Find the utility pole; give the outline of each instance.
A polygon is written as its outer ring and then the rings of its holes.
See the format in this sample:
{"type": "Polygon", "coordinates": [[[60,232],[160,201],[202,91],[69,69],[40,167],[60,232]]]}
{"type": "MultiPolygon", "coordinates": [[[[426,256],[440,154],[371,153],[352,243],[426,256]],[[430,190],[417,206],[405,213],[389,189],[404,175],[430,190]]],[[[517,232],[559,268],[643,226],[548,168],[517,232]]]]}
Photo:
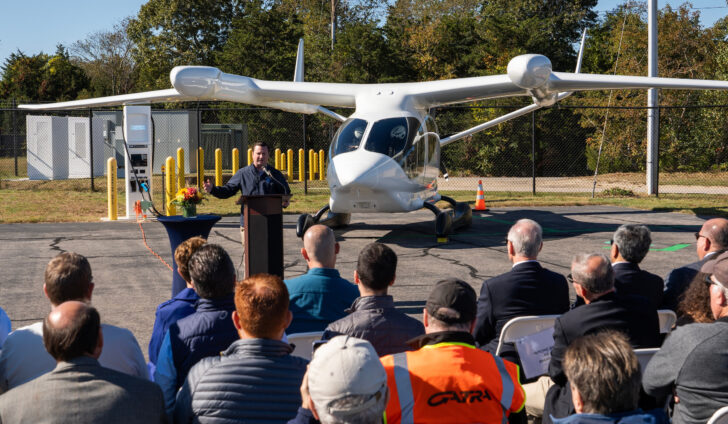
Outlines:
{"type": "Polygon", "coordinates": [[[333,52],[335,42],[336,24],[336,0],[331,0],[331,49],[333,52]]]}
{"type": "MultiPolygon", "coordinates": [[[[654,88],[648,90],[647,101],[648,110],[647,129],[647,160],[646,169],[647,173],[646,177],[647,191],[649,195],[658,195],[659,187],[659,103],[659,90],[654,88]]],[[[658,34],[657,21],[657,0],[649,0],[648,5],[648,77],[658,77],[658,53],[657,38],[658,34]]]]}

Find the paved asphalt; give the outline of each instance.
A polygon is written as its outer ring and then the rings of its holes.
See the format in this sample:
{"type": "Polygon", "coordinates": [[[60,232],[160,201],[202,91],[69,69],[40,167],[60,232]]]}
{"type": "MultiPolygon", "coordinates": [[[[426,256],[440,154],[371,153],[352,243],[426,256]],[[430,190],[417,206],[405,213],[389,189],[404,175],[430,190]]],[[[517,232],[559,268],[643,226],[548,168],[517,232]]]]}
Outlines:
{"type": "MultiPolygon", "coordinates": [[[[358,253],[366,244],[376,241],[388,244],[398,255],[397,279],[391,290],[399,309],[420,318],[424,302],[434,283],[443,278],[456,277],[468,281],[478,292],[483,280],[507,271],[510,267],[505,250],[505,236],[510,225],[520,218],[532,218],[544,227],[544,246],[539,258],[544,266],[567,275],[572,255],[581,252],[607,252],[612,232],[623,223],[646,223],[652,231],[653,247],[642,264],[643,269],[665,276],[673,268],[696,260],[694,233],[709,218],[665,212],[651,212],[607,206],[580,206],[582,207],[499,208],[474,216],[472,227],[451,236],[447,243],[437,243],[434,234],[433,215],[427,211],[399,214],[354,215],[350,227],[336,232],[342,248],[337,260],[337,267],[345,278],[352,278],[358,253]]],[[[92,302],[99,309],[103,321],[128,328],[134,332],[145,354],[153,324],[156,305],[170,297],[172,272],[144,246],[139,225],[134,222],[98,222],[94,223],[12,224],[0,225],[0,265],[3,277],[0,283],[0,305],[12,319],[14,329],[40,320],[49,312],[49,304],[42,291],[44,267],[51,258],[62,251],[73,251],[85,255],[91,263],[95,285],[92,302]]],[[[296,216],[284,216],[285,277],[293,277],[306,272],[306,264],[300,255],[301,241],[295,237],[296,216]]],[[[239,240],[239,217],[224,217],[212,230],[209,241],[223,246],[237,264],[241,263],[242,250],[239,240]]],[[[142,225],[149,247],[171,264],[172,257],[166,232],[158,222],[148,221],[142,225]]]]}

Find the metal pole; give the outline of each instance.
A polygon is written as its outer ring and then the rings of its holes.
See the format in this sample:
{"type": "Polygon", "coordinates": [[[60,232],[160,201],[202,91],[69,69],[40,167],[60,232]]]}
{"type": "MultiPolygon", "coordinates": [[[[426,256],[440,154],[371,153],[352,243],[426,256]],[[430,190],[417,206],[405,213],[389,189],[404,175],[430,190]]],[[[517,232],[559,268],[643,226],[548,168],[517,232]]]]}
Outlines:
{"type": "Polygon", "coordinates": [[[11,115],[13,136],[12,138],[13,142],[14,162],[14,171],[16,178],[18,175],[18,165],[17,142],[17,129],[16,122],[17,118],[16,113],[16,101],[14,97],[12,100],[12,111],[11,115]]]}
{"type": "Polygon", "coordinates": [[[335,13],[336,7],[336,0],[331,0],[331,50],[333,51],[335,43],[336,21],[336,17],[335,13]]]}
{"type": "MultiPolygon", "coordinates": [[[[657,89],[649,89],[647,99],[648,112],[647,121],[647,156],[646,173],[647,193],[658,195],[659,161],[659,120],[658,97],[659,93],[657,89]]],[[[658,34],[657,21],[657,0],[650,0],[648,3],[648,77],[658,77],[658,53],[657,38],[658,34]]]]}
{"type": "Polygon", "coordinates": [[[93,139],[93,113],[92,109],[89,109],[89,142],[90,148],[89,146],[90,160],[90,176],[91,184],[90,182],[91,192],[95,191],[94,172],[94,157],[93,144],[94,146],[93,139]]]}
{"type": "Polygon", "coordinates": [[[531,123],[532,127],[531,140],[532,147],[531,151],[532,161],[532,195],[536,195],[536,186],[535,163],[535,110],[532,113],[532,118],[531,123]]]}
{"type": "Polygon", "coordinates": [[[306,175],[307,163],[307,157],[308,155],[306,149],[306,115],[302,113],[302,120],[303,124],[302,128],[303,144],[304,156],[303,154],[304,160],[304,176],[303,180],[304,184],[304,195],[307,195],[307,186],[308,176],[306,175]]]}

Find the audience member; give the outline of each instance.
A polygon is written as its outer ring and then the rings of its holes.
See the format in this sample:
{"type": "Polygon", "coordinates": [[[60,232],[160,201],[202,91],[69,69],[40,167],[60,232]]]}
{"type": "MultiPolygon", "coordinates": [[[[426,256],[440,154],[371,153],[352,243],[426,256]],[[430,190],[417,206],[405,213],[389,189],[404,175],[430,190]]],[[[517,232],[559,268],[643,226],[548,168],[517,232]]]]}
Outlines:
{"type": "Polygon", "coordinates": [[[293,348],[281,340],[293,317],[289,309],[289,295],[285,285],[279,277],[267,274],[257,274],[239,283],[235,292],[235,309],[232,313],[232,321],[240,338],[218,356],[203,359],[190,370],[184,385],[178,394],[174,410],[174,421],[178,423],[205,422],[248,422],[264,419],[270,422],[283,422],[294,417],[301,400],[299,389],[306,371],[307,360],[291,355],[293,348]]]}
{"type": "Polygon", "coordinates": [[[162,394],[158,386],[151,382],[103,367],[98,360],[105,345],[98,312],[84,302],[68,301],[56,306],[43,322],[43,342],[47,350],[57,362],[55,369],[48,373],[11,390],[0,397],[0,421],[6,423],[35,423],[46,422],[75,423],[165,423],[162,394]]]}
{"type": "MultiPolygon", "coordinates": [[[[600,254],[580,254],[575,256],[569,277],[573,284],[575,292],[584,299],[586,304],[571,310],[556,319],[554,327],[554,344],[549,365],[549,375],[554,384],[549,389],[544,403],[543,422],[551,422],[550,417],[561,418],[574,412],[567,376],[563,370],[563,360],[566,349],[578,337],[603,329],[612,329],[624,332],[628,337],[632,346],[636,348],[656,347],[660,345],[659,322],[656,309],[650,305],[647,299],[641,296],[615,294],[614,285],[614,271],[607,256],[600,254]]],[[[527,387],[529,402],[528,408],[537,407],[542,398],[538,388],[545,386],[542,380],[527,387]]]]}
{"type": "Polygon", "coordinates": [[[704,223],[699,232],[695,233],[696,241],[696,251],[699,260],[688,265],[674,269],[670,272],[665,280],[665,286],[663,300],[661,308],[666,308],[675,311],[680,300],[684,292],[704,263],[713,256],[721,253],[728,248],[728,220],[723,218],[715,218],[709,220],[704,223]]]}
{"type": "MultiPolygon", "coordinates": [[[[683,294],[676,310],[677,318],[676,326],[680,326],[692,323],[710,323],[715,321],[710,305],[710,287],[706,285],[705,281],[706,277],[710,277],[710,274],[706,274],[702,272],[698,272],[683,294]]],[[[709,260],[715,260],[716,256],[714,254],[709,260]]]]}
{"type": "Polygon", "coordinates": [[[234,290],[236,275],[233,263],[226,252],[221,246],[209,243],[200,247],[191,257],[188,262],[189,273],[195,290],[200,297],[196,312],[170,325],[162,344],[159,355],[154,379],[163,390],[167,412],[171,415],[177,392],[184,382],[191,367],[203,358],[216,355],[225,350],[239,337],[230,315],[235,311],[234,290]]]}
{"type": "Polygon", "coordinates": [[[186,288],[181,291],[171,299],[160,304],[156,309],[154,325],[148,351],[149,359],[149,368],[150,376],[154,375],[158,355],[165,335],[171,324],[195,312],[195,307],[199,297],[194,290],[188,268],[188,262],[190,258],[206,241],[203,237],[192,237],[179,244],[174,253],[174,259],[177,265],[178,274],[186,281],[186,288]]]}
{"type": "Polygon", "coordinates": [[[563,364],[565,373],[570,383],[572,400],[576,414],[564,418],[554,419],[554,423],[560,424],[593,423],[642,423],[667,424],[669,420],[662,409],[646,413],[638,408],[641,375],[639,362],[626,337],[623,333],[612,330],[607,330],[598,333],[582,336],[571,343],[566,351],[563,364]]]}
{"type": "Polygon", "coordinates": [[[295,419],[291,420],[288,424],[374,424],[381,423],[388,399],[387,376],[376,352],[368,341],[347,336],[337,336],[316,350],[301,387],[302,404],[295,419]]]}
{"type": "Polygon", "coordinates": [[[397,310],[394,305],[393,297],[387,294],[389,286],[393,286],[396,276],[397,256],[393,250],[384,244],[370,243],[359,253],[354,279],[361,295],[348,310],[349,315],[330,324],[324,332],[323,339],[329,339],[336,335],[343,334],[369,341],[374,347],[379,356],[410,350],[405,341],[424,334],[424,328],[421,322],[397,310]]]}
{"type": "Polygon", "coordinates": [[[616,291],[621,294],[630,294],[642,296],[648,299],[653,309],[658,309],[662,303],[664,284],[663,279],[659,276],[640,269],[639,264],[648,253],[651,243],[651,233],[647,226],[641,225],[622,225],[614,233],[611,246],[610,257],[615,275],[615,281],[614,286],[616,291]]]}
{"type": "MultiPolygon", "coordinates": [[[[481,288],[474,337],[479,346],[495,355],[502,327],[510,320],[517,317],[531,315],[561,314],[569,310],[569,288],[564,276],[541,266],[537,259],[542,246],[542,227],[536,222],[529,219],[521,219],[510,228],[507,238],[507,252],[509,261],[513,263],[512,270],[485,281],[481,288]]],[[[513,344],[508,343],[501,349],[500,356],[520,365],[519,357],[513,344]]]]}
{"type": "Polygon", "coordinates": [[[642,383],[646,393],[657,398],[665,398],[674,394],[675,400],[673,423],[677,424],[694,423],[705,423],[716,410],[728,404],[728,253],[723,253],[716,259],[705,264],[700,271],[711,275],[706,279],[710,292],[710,306],[716,322],[705,324],[692,324],[679,327],[668,336],[662,347],[652,358],[646,367],[642,383]]]}
{"type": "Polygon", "coordinates": [[[475,347],[475,341],[471,333],[475,325],[477,309],[477,295],[470,285],[460,280],[448,279],[437,283],[427,300],[423,315],[426,334],[412,341],[419,350],[386,356],[381,359],[386,371],[390,396],[386,411],[386,423],[413,422],[451,422],[455,419],[460,422],[501,423],[512,419],[523,418],[522,414],[513,414],[522,410],[525,395],[518,378],[518,366],[475,347]]]}
{"type": "MultiPolygon", "coordinates": [[[[11,389],[53,370],[57,363],[43,346],[43,321],[16,330],[7,337],[0,354],[0,392],[11,389]]],[[[94,286],[90,264],[84,256],[76,253],[64,252],[51,259],[45,270],[43,292],[50,302],[51,309],[64,302],[72,300],[91,302],[94,286]]],[[[98,359],[102,366],[131,375],[148,379],[148,375],[143,354],[135,337],[129,330],[106,324],[101,325],[106,348],[98,359]]]]}
{"type": "Polygon", "coordinates": [[[293,321],[287,332],[288,334],[317,331],[323,331],[329,323],[344,317],[347,309],[359,295],[356,286],[340,276],[339,272],[335,269],[336,257],[339,251],[339,245],[335,240],[335,235],[331,229],[323,225],[314,225],[307,230],[303,238],[303,247],[300,252],[310,268],[307,273],[298,277],[285,281],[290,295],[290,307],[293,314],[293,321]]]}

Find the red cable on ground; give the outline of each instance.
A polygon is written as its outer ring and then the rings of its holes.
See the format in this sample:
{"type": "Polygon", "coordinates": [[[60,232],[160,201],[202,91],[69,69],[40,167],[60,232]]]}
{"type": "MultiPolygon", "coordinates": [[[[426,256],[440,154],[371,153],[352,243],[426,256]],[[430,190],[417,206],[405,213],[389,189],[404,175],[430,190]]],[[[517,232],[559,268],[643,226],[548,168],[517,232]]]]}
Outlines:
{"type": "Polygon", "coordinates": [[[146,248],[166,266],[168,267],[171,272],[174,269],[158,254],[148,245],[146,238],[145,233],[142,226],[142,219],[140,219],[141,212],[140,209],[142,208],[137,209],[137,205],[135,205],[135,209],[137,221],[142,235],[143,242],[146,248]]]}

